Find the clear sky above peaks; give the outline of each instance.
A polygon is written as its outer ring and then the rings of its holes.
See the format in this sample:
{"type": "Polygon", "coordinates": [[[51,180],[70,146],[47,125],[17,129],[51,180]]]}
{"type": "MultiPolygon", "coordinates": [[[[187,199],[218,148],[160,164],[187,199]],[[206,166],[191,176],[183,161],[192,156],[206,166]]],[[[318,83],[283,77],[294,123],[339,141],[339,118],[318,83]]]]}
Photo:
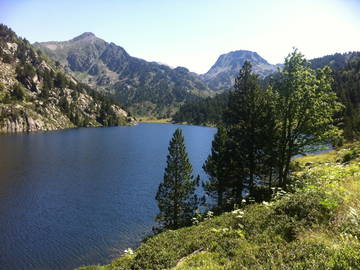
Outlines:
{"type": "Polygon", "coordinates": [[[334,53],[360,50],[360,0],[206,0],[127,0],[86,1],[82,0],[0,0],[0,22],[10,26],[17,34],[31,41],[59,41],[68,40],[85,32],[91,32],[108,42],[113,42],[125,48],[129,54],[150,61],[157,61],[174,67],[184,66],[197,73],[205,73],[221,54],[240,49],[255,51],[271,63],[283,62],[284,57],[291,51],[292,47],[297,47],[308,59],[334,53]]]}

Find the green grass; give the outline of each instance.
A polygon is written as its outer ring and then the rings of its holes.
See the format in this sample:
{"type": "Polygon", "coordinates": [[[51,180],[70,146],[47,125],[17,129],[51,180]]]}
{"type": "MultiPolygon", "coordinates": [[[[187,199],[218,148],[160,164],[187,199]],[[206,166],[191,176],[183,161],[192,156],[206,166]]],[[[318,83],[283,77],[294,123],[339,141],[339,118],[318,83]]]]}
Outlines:
{"type": "Polygon", "coordinates": [[[139,116],[139,122],[146,123],[171,123],[172,121],[172,119],[170,118],[163,118],[159,119],[145,116],[141,116],[140,118],[139,116]]]}
{"type": "Polygon", "coordinates": [[[292,192],[278,194],[274,200],[268,203],[260,203],[248,205],[241,209],[208,219],[190,227],[164,232],[149,238],[133,254],[120,257],[108,265],[83,267],[79,269],[142,269],[199,270],[278,269],[360,269],[360,158],[358,154],[360,150],[360,143],[355,143],[338,150],[318,155],[302,157],[295,161],[297,170],[292,173],[292,192]]]}

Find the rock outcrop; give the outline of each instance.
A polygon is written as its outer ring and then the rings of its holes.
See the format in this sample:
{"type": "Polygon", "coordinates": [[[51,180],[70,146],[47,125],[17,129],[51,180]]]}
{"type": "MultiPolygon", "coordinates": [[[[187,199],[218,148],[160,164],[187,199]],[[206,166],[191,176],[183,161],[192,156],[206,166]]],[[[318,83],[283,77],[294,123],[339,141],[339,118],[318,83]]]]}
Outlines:
{"type": "MultiPolygon", "coordinates": [[[[90,127],[116,125],[127,125],[136,123],[135,119],[119,106],[109,99],[97,93],[88,86],[80,83],[70,75],[66,75],[56,64],[48,60],[41,52],[37,51],[25,40],[20,38],[5,25],[0,25],[0,133],[9,132],[24,132],[60,129],[78,127],[90,127]]],[[[86,37],[91,38],[89,32],[86,37]]]]}
{"type": "Polygon", "coordinates": [[[215,90],[228,89],[233,87],[235,79],[238,75],[239,71],[242,67],[245,61],[250,61],[252,65],[253,72],[257,74],[263,78],[273,73],[277,70],[277,66],[269,64],[268,62],[255,52],[243,50],[238,50],[221,55],[216,62],[210,69],[207,73],[203,74],[202,77],[207,84],[208,84],[210,88],[215,90]]]}

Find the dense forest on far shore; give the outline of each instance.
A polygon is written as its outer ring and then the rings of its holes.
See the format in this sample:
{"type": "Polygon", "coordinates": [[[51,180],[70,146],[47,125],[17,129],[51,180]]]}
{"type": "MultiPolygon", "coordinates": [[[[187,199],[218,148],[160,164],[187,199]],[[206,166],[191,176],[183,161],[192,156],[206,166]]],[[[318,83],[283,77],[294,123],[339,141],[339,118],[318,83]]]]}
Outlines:
{"type": "Polygon", "coordinates": [[[209,97],[204,99],[200,99],[195,101],[186,103],[180,107],[180,109],[171,119],[176,123],[188,123],[198,125],[211,125],[220,124],[222,120],[222,114],[224,109],[227,105],[228,101],[228,91],[217,95],[213,97],[209,97]]]}

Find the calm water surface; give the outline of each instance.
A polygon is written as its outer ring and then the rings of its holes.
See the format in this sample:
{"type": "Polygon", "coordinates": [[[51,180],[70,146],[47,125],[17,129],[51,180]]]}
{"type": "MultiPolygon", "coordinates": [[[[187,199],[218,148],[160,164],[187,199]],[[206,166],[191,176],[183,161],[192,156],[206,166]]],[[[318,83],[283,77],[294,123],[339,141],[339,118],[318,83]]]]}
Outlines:
{"type": "Polygon", "coordinates": [[[200,174],[204,180],[204,174],[201,168],[210,151],[212,138],[216,131],[214,128],[160,124],[141,124],[136,126],[88,129],[78,129],[41,133],[0,135],[0,268],[13,270],[22,269],[70,269],[82,265],[108,263],[128,247],[136,248],[143,237],[151,231],[157,211],[155,196],[159,184],[162,180],[166,159],[168,143],[176,128],[180,127],[183,131],[188,152],[196,174],[200,174]]]}

